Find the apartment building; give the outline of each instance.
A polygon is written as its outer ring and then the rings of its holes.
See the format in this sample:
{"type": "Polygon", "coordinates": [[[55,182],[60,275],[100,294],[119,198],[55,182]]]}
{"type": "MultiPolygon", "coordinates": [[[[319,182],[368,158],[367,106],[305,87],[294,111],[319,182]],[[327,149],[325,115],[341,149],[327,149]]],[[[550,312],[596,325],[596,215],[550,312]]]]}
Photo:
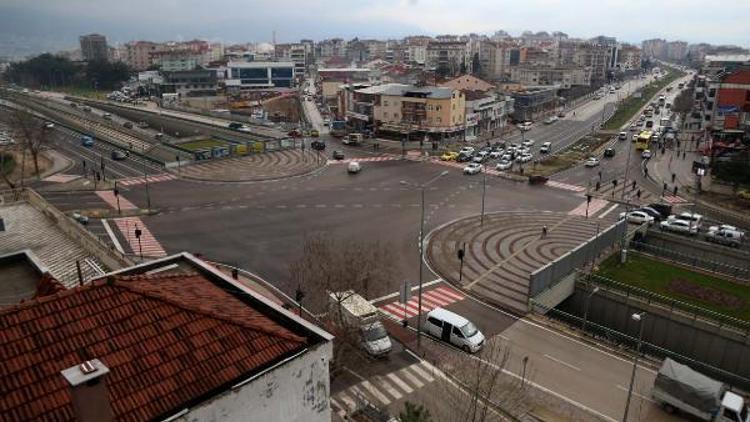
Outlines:
{"type": "Polygon", "coordinates": [[[152,64],[151,55],[162,51],[164,48],[162,44],[146,41],[134,41],[126,44],[125,43],[126,57],[125,61],[131,69],[140,71],[148,69],[152,64]]]}
{"type": "Polygon", "coordinates": [[[203,57],[201,54],[192,52],[187,50],[163,50],[151,53],[150,52],[151,62],[154,66],[158,66],[161,71],[168,72],[187,71],[195,69],[199,67],[203,64],[203,57]]]}
{"type": "Polygon", "coordinates": [[[513,111],[513,104],[514,100],[509,96],[493,91],[481,91],[463,90],[466,99],[465,104],[465,139],[469,141],[474,140],[481,136],[487,135],[494,136],[499,133],[506,125],[507,118],[513,111]]]}
{"type": "Polygon", "coordinates": [[[496,86],[484,80],[472,75],[462,75],[439,84],[441,86],[463,91],[476,91],[483,92],[494,91],[496,86]]]}
{"type": "MultiPolygon", "coordinates": [[[[699,129],[706,129],[715,134],[719,134],[724,138],[740,138],[750,131],[750,65],[736,67],[732,70],[728,70],[717,74],[703,74],[696,78],[694,96],[695,94],[695,106],[690,116],[700,122],[699,129]]],[[[728,61],[728,56],[723,58],[728,61]]]]}
{"type": "Polygon", "coordinates": [[[294,86],[295,82],[295,63],[291,62],[262,62],[229,62],[227,65],[227,75],[225,81],[225,85],[228,91],[236,92],[242,90],[259,89],[282,88],[290,88],[294,86]]]}
{"type": "Polygon", "coordinates": [[[618,58],[618,67],[622,70],[636,70],[641,69],[642,63],[642,53],[641,49],[635,46],[629,45],[622,45],[620,48],[618,58]]]}
{"type": "Polygon", "coordinates": [[[434,68],[439,75],[444,76],[455,76],[466,72],[467,68],[467,58],[469,51],[466,40],[452,39],[436,39],[429,42],[426,49],[426,66],[434,68]]]}
{"type": "Polygon", "coordinates": [[[86,61],[105,61],[109,59],[109,50],[105,36],[100,34],[87,34],[79,37],[80,48],[82,53],[83,59],[86,61]]]}
{"type": "Polygon", "coordinates": [[[665,59],[672,61],[681,61],[685,59],[687,55],[688,51],[688,43],[683,41],[674,41],[667,43],[666,51],[666,55],[665,59]]]}
{"type": "Polygon", "coordinates": [[[590,86],[592,78],[592,67],[570,66],[522,66],[511,67],[511,80],[527,86],[532,86],[541,85],[545,86],[554,85],[558,86],[562,89],[567,89],[576,86],[590,86]]]}
{"type": "Polygon", "coordinates": [[[342,58],[346,57],[347,43],[346,41],[340,38],[335,38],[333,39],[323,40],[316,45],[316,58],[325,59],[329,58],[338,57],[342,58]]]}
{"type": "Polygon", "coordinates": [[[454,135],[463,131],[465,126],[465,114],[466,100],[463,92],[451,88],[430,86],[424,87],[419,87],[403,84],[383,84],[356,90],[353,103],[366,102],[371,105],[372,114],[371,118],[373,129],[380,132],[387,132],[397,134],[403,134],[423,140],[426,135],[435,138],[447,135],[454,135]]]}
{"type": "Polygon", "coordinates": [[[276,44],[274,47],[274,56],[277,61],[293,62],[295,65],[295,71],[298,76],[301,76],[305,74],[306,66],[308,62],[307,51],[307,46],[300,43],[290,43],[286,44],[276,44]]]}
{"type": "Polygon", "coordinates": [[[649,57],[662,58],[666,57],[667,47],[667,41],[663,39],[650,39],[642,42],[641,48],[644,56],[649,57]]]}
{"type": "Polygon", "coordinates": [[[195,70],[187,70],[181,71],[163,72],[163,81],[161,84],[161,93],[176,93],[181,97],[192,97],[213,96],[217,95],[218,85],[217,70],[197,69],[195,70]]]}

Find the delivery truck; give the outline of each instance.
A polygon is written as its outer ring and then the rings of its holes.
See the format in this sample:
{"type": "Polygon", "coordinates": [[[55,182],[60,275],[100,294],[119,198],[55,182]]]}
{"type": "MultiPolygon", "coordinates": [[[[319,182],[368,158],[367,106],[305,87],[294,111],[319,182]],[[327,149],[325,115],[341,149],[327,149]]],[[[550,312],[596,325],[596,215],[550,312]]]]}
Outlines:
{"type": "Polygon", "coordinates": [[[728,422],[750,422],[746,405],[742,397],[728,390],[726,385],[710,378],[696,371],[685,365],[680,364],[671,359],[667,358],[662,365],[656,377],[652,391],[652,399],[670,413],[677,411],[688,414],[705,421],[728,422]]]}
{"type": "Polygon", "coordinates": [[[392,348],[392,343],[385,328],[380,320],[380,314],[377,308],[361,296],[350,290],[342,292],[330,292],[329,297],[329,310],[336,324],[342,325],[346,328],[351,328],[357,331],[362,346],[369,355],[376,357],[382,357],[388,355],[392,348]]]}

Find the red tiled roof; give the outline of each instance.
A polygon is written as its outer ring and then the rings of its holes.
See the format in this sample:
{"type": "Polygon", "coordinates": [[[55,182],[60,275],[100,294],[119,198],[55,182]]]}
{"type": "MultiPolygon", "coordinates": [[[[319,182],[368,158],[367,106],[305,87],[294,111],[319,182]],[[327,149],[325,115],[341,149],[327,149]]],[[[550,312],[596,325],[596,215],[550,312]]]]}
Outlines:
{"type": "Polygon", "coordinates": [[[107,381],[112,408],[118,420],[146,420],[171,412],[213,390],[238,381],[304,346],[305,340],[198,274],[176,275],[120,276],[46,296],[0,311],[0,420],[75,420],[69,388],[60,371],[92,358],[99,358],[110,370],[107,381]]]}

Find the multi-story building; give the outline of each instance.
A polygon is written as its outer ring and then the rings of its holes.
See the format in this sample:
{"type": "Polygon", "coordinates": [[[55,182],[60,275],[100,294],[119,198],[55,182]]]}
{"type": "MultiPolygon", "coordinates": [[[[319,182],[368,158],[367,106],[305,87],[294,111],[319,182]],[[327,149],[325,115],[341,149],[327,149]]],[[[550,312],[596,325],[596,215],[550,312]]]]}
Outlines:
{"type": "Polygon", "coordinates": [[[274,46],[275,58],[276,60],[289,62],[290,61],[294,63],[296,75],[300,76],[304,76],[308,60],[307,55],[307,48],[304,44],[298,43],[293,43],[289,44],[277,44],[274,46]]]}
{"type": "Polygon", "coordinates": [[[195,70],[190,70],[167,72],[163,72],[163,81],[161,85],[161,93],[177,93],[181,97],[191,97],[214,96],[217,94],[218,84],[217,74],[216,70],[200,69],[195,70]]]}
{"type": "Polygon", "coordinates": [[[509,96],[491,91],[476,91],[466,90],[462,91],[466,99],[465,104],[466,108],[465,115],[465,139],[470,141],[476,139],[481,136],[494,136],[505,128],[508,115],[513,112],[513,99],[509,96]]]}
{"type": "Polygon", "coordinates": [[[466,40],[450,39],[436,39],[429,42],[426,49],[426,65],[435,69],[438,74],[442,76],[454,76],[467,72],[467,58],[469,51],[466,40]]]}
{"type": "Polygon", "coordinates": [[[160,44],[148,41],[133,41],[135,42],[130,42],[125,45],[126,53],[126,62],[130,68],[140,71],[145,70],[152,66],[152,60],[151,55],[163,51],[164,47],[160,44]]]}
{"type": "Polygon", "coordinates": [[[403,41],[405,52],[405,61],[412,64],[419,65],[425,65],[427,60],[427,46],[431,40],[431,37],[421,36],[412,36],[404,39],[403,41]]]}
{"type": "Polygon", "coordinates": [[[339,57],[341,58],[346,57],[347,43],[343,39],[339,38],[333,38],[335,39],[330,39],[319,42],[316,46],[317,53],[315,57],[323,59],[335,57],[339,57]]]}
{"type": "Polygon", "coordinates": [[[514,100],[514,110],[513,115],[516,120],[523,121],[527,120],[532,121],[538,119],[543,113],[554,111],[558,105],[558,97],[557,95],[558,87],[554,86],[527,86],[511,94],[514,100]]]}
{"type": "Polygon", "coordinates": [[[295,80],[295,63],[291,62],[229,62],[227,65],[227,74],[225,80],[225,84],[228,91],[236,92],[241,90],[279,88],[290,88],[294,86],[295,80]]]}
{"type": "Polygon", "coordinates": [[[587,86],[591,85],[592,73],[591,67],[585,66],[560,66],[556,67],[546,66],[522,66],[511,67],[511,80],[526,86],[537,86],[541,85],[545,86],[554,85],[558,86],[562,89],[567,89],[576,86],[587,86]]]}
{"type": "Polygon", "coordinates": [[[432,86],[420,87],[402,84],[384,84],[356,90],[354,94],[353,106],[363,102],[370,103],[372,127],[376,131],[393,133],[405,135],[415,139],[423,139],[426,135],[435,139],[447,135],[454,135],[463,131],[465,126],[465,95],[460,91],[449,88],[432,86]]]}
{"type": "Polygon", "coordinates": [[[715,75],[702,75],[697,78],[695,88],[696,108],[693,112],[693,117],[703,118],[701,128],[709,130],[714,134],[720,134],[724,138],[740,138],[750,132],[750,66],[743,66],[715,75]]]}
{"type": "Polygon", "coordinates": [[[559,41],[557,51],[559,65],[566,66],[590,67],[591,71],[591,83],[595,85],[600,85],[607,81],[607,76],[611,61],[611,50],[610,46],[584,41],[564,40],[566,41],[559,41]]]}
{"type": "Polygon", "coordinates": [[[165,50],[151,53],[150,55],[152,64],[159,67],[159,69],[165,72],[172,72],[193,70],[200,67],[203,62],[203,55],[184,50],[165,50]]]}
{"type": "Polygon", "coordinates": [[[666,58],[667,46],[667,41],[662,39],[650,39],[642,42],[642,54],[647,57],[662,58],[666,58]]]}
{"type": "Polygon", "coordinates": [[[104,35],[96,34],[90,34],[88,35],[84,35],[79,37],[80,46],[83,58],[86,61],[107,61],[109,58],[109,50],[107,44],[106,38],[104,35]]]}
{"type": "Polygon", "coordinates": [[[683,41],[675,41],[667,43],[666,54],[665,59],[673,61],[681,61],[685,59],[687,55],[688,51],[688,43],[683,41]]]}
{"type": "Polygon", "coordinates": [[[476,91],[483,92],[494,91],[496,86],[486,81],[472,75],[462,75],[439,84],[441,86],[463,91],[476,91]]]}
{"type": "Polygon", "coordinates": [[[720,73],[732,72],[738,68],[750,66],[750,54],[717,54],[715,55],[706,55],[701,70],[701,74],[710,77],[716,76],[720,73]]]}
{"type": "Polygon", "coordinates": [[[618,65],[621,70],[637,70],[641,68],[642,62],[641,49],[635,46],[625,44],[620,47],[618,58],[618,65]]]}

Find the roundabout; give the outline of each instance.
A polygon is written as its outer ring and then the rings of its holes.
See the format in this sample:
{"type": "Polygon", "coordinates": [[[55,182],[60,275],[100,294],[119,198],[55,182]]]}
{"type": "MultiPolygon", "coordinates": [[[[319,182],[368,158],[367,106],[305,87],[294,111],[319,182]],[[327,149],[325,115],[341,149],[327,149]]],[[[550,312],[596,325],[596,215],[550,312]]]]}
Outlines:
{"type": "Polygon", "coordinates": [[[472,216],[453,221],[435,229],[429,236],[425,256],[429,266],[436,274],[458,287],[476,294],[489,301],[512,311],[522,314],[527,312],[529,278],[531,273],[576,247],[613,223],[614,219],[589,218],[557,212],[510,211],[486,214],[482,223],[479,216],[472,216]],[[458,256],[460,248],[464,250],[463,267],[458,256]]]}

